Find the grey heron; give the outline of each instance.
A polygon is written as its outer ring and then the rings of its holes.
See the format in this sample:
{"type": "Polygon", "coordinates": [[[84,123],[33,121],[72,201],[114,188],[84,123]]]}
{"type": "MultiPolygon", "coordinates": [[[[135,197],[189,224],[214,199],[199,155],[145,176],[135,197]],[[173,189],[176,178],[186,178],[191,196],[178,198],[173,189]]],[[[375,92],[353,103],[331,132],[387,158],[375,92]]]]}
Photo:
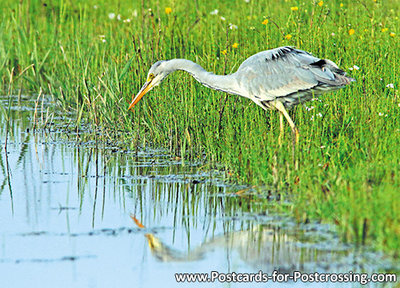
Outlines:
{"type": "Polygon", "coordinates": [[[148,73],[147,81],[133,99],[129,107],[131,110],[141,98],[154,87],[158,85],[171,73],[178,70],[183,70],[189,73],[199,82],[207,87],[248,98],[264,109],[278,110],[280,114],[280,121],[281,137],[283,133],[283,116],[288,120],[297,144],[299,137],[299,131],[286,110],[312,99],[314,95],[344,87],[355,79],[351,78],[333,62],[327,59],[320,59],[307,52],[287,46],[260,52],[250,57],[243,62],[235,73],[227,75],[218,75],[208,72],[199,65],[189,60],[183,59],[162,60],[153,64],[148,73]]]}

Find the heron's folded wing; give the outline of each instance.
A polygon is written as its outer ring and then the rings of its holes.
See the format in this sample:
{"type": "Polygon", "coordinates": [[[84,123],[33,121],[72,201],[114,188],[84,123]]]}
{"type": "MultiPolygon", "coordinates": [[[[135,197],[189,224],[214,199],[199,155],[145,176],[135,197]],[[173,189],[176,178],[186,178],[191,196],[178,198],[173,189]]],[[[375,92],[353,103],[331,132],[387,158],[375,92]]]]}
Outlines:
{"type": "Polygon", "coordinates": [[[248,93],[247,97],[253,97],[258,98],[262,101],[270,101],[298,92],[312,89],[325,79],[332,81],[335,77],[329,69],[324,69],[324,71],[319,67],[313,67],[311,64],[321,60],[306,52],[289,47],[281,47],[256,54],[244,61],[236,73],[239,85],[244,92],[248,93]]]}

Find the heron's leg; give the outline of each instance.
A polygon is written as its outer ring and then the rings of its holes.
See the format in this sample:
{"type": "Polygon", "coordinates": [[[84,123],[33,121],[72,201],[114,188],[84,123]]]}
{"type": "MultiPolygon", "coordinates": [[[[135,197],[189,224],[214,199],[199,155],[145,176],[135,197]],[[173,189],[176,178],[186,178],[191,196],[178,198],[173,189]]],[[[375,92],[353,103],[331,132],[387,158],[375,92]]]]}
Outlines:
{"type": "Polygon", "coordinates": [[[282,142],[283,134],[284,136],[283,120],[283,116],[284,116],[282,112],[279,113],[280,117],[280,134],[278,140],[279,145],[281,146],[282,142]]]}
{"type": "Polygon", "coordinates": [[[289,115],[283,104],[279,101],[275,101],[274,103],[273,101],[273,106],[284,115],[288,122],[290,126],[295,137],[295,143],[298,143],[299,139],[299,134],[298,130],[293,121],[289,115]]]}

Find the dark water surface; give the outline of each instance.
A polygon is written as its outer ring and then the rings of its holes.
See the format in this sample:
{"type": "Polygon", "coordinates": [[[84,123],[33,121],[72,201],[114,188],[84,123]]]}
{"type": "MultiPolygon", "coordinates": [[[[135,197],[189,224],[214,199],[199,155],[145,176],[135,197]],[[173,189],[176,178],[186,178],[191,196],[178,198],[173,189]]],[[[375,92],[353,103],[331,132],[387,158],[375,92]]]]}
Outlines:
{"type": "Polygon", "coordinates": [[[79,136],[69,128],[67,114],[54,112],[52,101],[39,101],[35,112],[35,97],[13,97],[8,113],[8,97],[1,99],[0,208],[0,287],[251,287],[360,287],[358,283],[262,283],[196,283],[176,284],[174,273],[179,272],[208,273],[215,271],[226,273],[257,273],[261,270],[269,274],[278,268],[281,273],[291,273],[296,270],[307,272],[338,272],[361,271],[369,273],[395,270],[393,261],[378,253],[361,251],[341,243],[330,226],[317,224],[297,225],[289,218],[274,212],[273,205],[283,204],[278,202],[267,206],[259,198],[245,194],[236,194],[242,187],[225,185],[219,173],[206,171],[201,165],[174,160],[163,150],[153,150],[125,152],[98,141],[82,132],[79,136]],[[12,119],[5,150],[7,116],[9,112],[12,119]],[[34,121],[39,129],[33,132],[34,121]]]}

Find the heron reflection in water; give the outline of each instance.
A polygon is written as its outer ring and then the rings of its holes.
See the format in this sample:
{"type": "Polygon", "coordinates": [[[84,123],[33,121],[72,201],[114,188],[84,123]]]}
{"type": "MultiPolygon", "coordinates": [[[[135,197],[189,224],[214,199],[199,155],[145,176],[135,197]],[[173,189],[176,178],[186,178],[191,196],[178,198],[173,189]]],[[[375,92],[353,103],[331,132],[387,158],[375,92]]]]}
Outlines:
{"type": "MultiPolygon", "coordinates": [[[[224,249],[230,255],[239,255],[240,259],[248,265],[256,269],[267,271],[279,270],[281,272],[290,273],[297,270],[306,271],[314,271],[316,267],[328,269],[344,268],[347,254],[350,252],[340,247],[334,247],[327,245],[314,246],[301,243],[295,235],[290,235],[279,229],[270,227],[266,225],[255,225],[253,228],[241,231],[234,231],[215,236],[194,248],[184,252],[165,244],[162,240],[153,233],[146,233],[145,236],[152,254],[156,258],[162,262],[185,262],[198,261],[205,258],[209,254],[218,249],[224,249]]],[[[132,214],[131,217],[139,228],[146,229],[132,214]]],[[[348,263],[350,271],[354,267],[348,263]]]]}

